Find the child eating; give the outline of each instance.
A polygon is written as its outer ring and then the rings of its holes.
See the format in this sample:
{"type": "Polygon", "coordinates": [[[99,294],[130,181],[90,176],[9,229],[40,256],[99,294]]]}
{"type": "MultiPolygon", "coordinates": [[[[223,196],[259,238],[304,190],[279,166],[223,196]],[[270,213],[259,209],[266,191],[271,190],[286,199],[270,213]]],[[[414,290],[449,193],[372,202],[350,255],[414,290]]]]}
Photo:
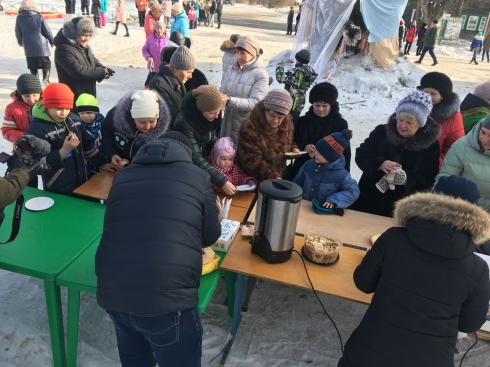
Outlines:
{"type": "MultiPolygon", "coordinates": [[[[232,139],[228,137],[224,137],[217,140],[213,148],[208,157],[208,162],[217,170],[227,178],[229,182],[236,186],[248,184],[248,185],[257,187],[257,180],[252,177],[245,174],[241,168],[237,164],[233,163],[235,152],[232,139]]],[[[224,193],[223,189],[218,187],[213,184],[212,186],[214,191],[224,193]]]]}
{"type": "Polygon", "coordinates": [[[302,198],[310,201],[317,200],[322,207],[329,209],[341,209],[346,208],[353,204],[358,197],[360,192],[357,183],[345,168],[345,159],[342,152],[349,146],[349,141],[352,136],[352,131],[348,130],[342,132],[336,132],[318,141],[315,146],[315,155],[314,159],[308,161],[303,165],[293,181],[303,188],[303,194],[302,198]]]}

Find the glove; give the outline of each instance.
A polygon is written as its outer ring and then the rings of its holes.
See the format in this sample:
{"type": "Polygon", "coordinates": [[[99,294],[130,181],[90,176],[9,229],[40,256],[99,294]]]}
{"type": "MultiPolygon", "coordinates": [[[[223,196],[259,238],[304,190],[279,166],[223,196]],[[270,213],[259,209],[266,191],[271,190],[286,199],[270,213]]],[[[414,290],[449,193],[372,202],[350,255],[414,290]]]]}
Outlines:
{"type": "Polygon", "coordinates": [[[115,70],[111,69],[112,68],[107,68],[109,75],[112,76],[115,74],[115,70]]]}
{"type": "Polygon", "coordinates": [[[312,203],[313,210],[318,214],[323,215],[327,214],[325,215],[335,214],[341,216],[345,215],[344,214],[344,210],[342,208],[338,208],[328,209],[323,207],[316,198],[313,198],[312,203]]]}
{"type": "Polygon", "coordinates": [[[386,176],[389,174],[385,174],[382,179],[377,182],[376,185],[376,186],[381,193],[385,193],[388,189],[389,188],[389,184],[386,178],[386,176]]]}
{"type": "Polygon", "coordinates": [[[24,157],[16,157],[14,165],[12,169],[13,170],[18,169],[22,169],[26,171],[29,175],[30,180],[31,180],[39,174],[41,170],[41,167],[39,161],[33,159],[29,159],[24,157]]]}

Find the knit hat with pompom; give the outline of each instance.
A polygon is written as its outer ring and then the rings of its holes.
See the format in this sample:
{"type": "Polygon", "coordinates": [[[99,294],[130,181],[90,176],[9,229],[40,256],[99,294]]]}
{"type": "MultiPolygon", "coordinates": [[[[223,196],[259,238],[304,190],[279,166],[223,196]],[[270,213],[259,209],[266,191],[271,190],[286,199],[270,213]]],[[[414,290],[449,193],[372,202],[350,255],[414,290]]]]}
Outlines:
{"type": "Polygon", "coordinates": [[[404,98],[400,101],[396,110],[397,117],[401,112],[406,112],[414,115],[417,119],[420,128],[425,126],[428,117],[432,109],[433,104],[430,95],[421,91],[417,91],[404,98]]]}

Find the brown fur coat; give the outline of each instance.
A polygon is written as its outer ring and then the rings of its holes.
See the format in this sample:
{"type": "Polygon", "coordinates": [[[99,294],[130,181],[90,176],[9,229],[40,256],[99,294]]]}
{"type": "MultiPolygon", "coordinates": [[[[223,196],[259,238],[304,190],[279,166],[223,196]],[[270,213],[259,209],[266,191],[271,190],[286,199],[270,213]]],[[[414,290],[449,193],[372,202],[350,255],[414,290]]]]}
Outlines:
{"type": "Polygon", "coordinates": [[[243,169],[260,182],[268,179],[272,179],[282,177],[286,166],[286,159],[284,153],[291,151],[298,146],[293,142],[293,133],[294,129],[291,116],[288,114],[277,129],[273,129],[266,120],[264,104],[261,100],[254,108],[248,117],[241,124],[238,136],[238,143],[236,155],[237,162],[243,167],[243,169]]]}

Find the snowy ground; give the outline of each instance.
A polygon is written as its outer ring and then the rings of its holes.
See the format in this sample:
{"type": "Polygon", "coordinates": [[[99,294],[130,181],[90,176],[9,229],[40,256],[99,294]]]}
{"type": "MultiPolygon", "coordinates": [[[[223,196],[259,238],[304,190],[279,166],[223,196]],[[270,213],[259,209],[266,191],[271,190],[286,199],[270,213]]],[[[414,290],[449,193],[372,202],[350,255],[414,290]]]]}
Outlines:
{"type": "MultiPolygon", "coordinates": [[[[244,314],[237,338],[228,359],[227,366],[244,367],[275,366],[335,366],[340,356],[339,342],[334,329],[325,316],[311,292],[265,281],[259,281],[252,297],[249,312],[244,314]]],[[[342,61],[331,81],[339,88],[341,111],[355,133],[352,142],[354,150],[376,125],[386,122],[399,100],[416,87],[425,71],[417,67],[407,58],[399,58],[389,72],[384,72],[372,59],[355,56],[342,61]]],[[[0,367],[48,366],[52,364],[49,335],[42,281],[0,270],[0,367]]],[[[102,63],[117,70],[114,77],[98,85],[98,97],[102,112],[106,113],[123,94],[142,87],[147,75],[146,63],[140,53],[145,38],[142,28],[130,26],[131,38],[122,38],[123,31],[116,37],[108,34],[113,25],[108,25],[90,42],[95,54],[102,63]]],[[[277,63],[288,64],[288,53],[282,51],[291,49],[292,38],[286,37],[283,32],[240,27],[222,26],[221,31],[214,28],[201,28],[191,33],[194,43],[192,50],[196,58],[198,67],[205,73],[212,84],[218,84],[221,77],[221,60],[220,43],[232,33],[253,35],[260,41],[266,61],[272,60],[267,70],[272,77],[277,63]]],[[[82,367],[119,366],[115,337],[111,321],[96,304],[94,295],[82,292],[78,365],[82,367]]],[[[0,111],[10,100],[9,93],[15,89],[15,79],[22,73],[27,72],[23,50],[15,42],[14,29],[15,17],[0,14],[0,47],[2,54],[0,61],[0,111]]],[[[224,347],[231,325],[226,308],[222,306],[226,292],[223,280],[202,317],[204,329],[202,366],[217,365],[219,358],[209,363],[224,347]]],[[[324,295],[320,297],[339,328],[345,342],[364,314],[366,306],[324,295]]],[[[490,346],[481,341],[465,363],[465,367],[490,366],[490,346]]],[[[480,74],[469,70],[467,78],[454,81],[456,92],[462,97],[483,81],[480,74]]],[[[225,11],[234,12],[247,11],[247,6],[238,4],[234,7],[225,6],[225,11]]],[[[62,20],[53,20],[48,22],[54,34],[62,27],[62,20]]],[[[283,17],[285,13],[254,7],[255,10],[270,12],[272,16],[283,17]]],[[[10,144],[0,138],[0,150],[10,151],[10,144]]],[[[442,46],[439,50],[453,57],[458,53],[442,46]]],[[[357,180],[360,176],[360,172],[353,162],[351,171],[357,180]]],[[[470,341],[463,341],[459,348],[463,352],[469,347],[470,341]]],[[[63,306],[66,311],[66,293],[62,291],[63,306]]],[[[135,2],[128,1],[127,7],[130,12],[135,2]]],[[[52,82],[56,81],[56,71],[53,66],[52,82]]],[[[58,5],[61,1],[45,0],[58,5]]],[[[271,88],[278,86],[275,81],[271,88]]],[[[0,172],[5,172],[2,164],[0,172]]]]}

